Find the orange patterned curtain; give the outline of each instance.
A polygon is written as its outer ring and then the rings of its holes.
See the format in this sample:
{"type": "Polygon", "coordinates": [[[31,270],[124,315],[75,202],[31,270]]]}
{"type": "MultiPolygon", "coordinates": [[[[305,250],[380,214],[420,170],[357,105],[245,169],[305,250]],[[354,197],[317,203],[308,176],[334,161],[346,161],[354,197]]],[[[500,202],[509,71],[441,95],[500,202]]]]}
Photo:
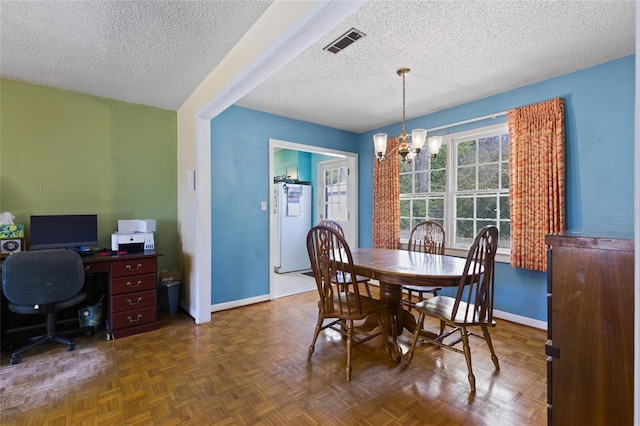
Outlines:
{"type": "Polygon", "coordinates": [[[374,157],[373,208],[373,222],[372,226],[373,242],[373,247],[378,248],[391,248],[395,249],[400,248],[399,182],[398,142],[398,138],[389,138],[387,142],[387,150],[384,161],[380,163],[374,157]]]}
{"type": "Polygon", "coordinates": [[[544,239],[547,234],[560,232],[565,230],[564,106],[564,99],[558,98],[508,111],[508,121],[510,141],[511,266],[540,271],[547,271],[546,249],[544,239]]]}

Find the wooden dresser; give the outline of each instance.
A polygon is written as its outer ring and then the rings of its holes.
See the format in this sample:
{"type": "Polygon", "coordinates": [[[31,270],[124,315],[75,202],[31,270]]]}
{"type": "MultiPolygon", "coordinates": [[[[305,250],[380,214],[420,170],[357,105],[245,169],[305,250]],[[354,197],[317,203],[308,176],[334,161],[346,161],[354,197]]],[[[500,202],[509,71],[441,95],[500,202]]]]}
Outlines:
{"type": "Polygon", "coordinates": [[[631,425],[633,420],[634,282],[634,253],[633,227],[606,227],[601,230],[579,229],[545,237],[549,247],[548,288],[548,341],[546,345],[548,379],[548,424],[558,426],[575,424],[584,425],[631,425]]]}

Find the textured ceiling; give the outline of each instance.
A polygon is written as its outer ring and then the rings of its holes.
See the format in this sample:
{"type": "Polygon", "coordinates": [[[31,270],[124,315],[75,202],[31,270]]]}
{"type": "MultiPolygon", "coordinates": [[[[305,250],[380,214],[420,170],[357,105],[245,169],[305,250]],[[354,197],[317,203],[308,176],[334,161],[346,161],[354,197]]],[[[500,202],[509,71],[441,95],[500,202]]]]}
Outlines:
{"type": "MultiPolygon", "coordinates": [[[[241,106],[349,131],[364,132],[402,119],[402,81],[395,70],[406,66],[413,70],[407,77],[407,118],[416,117],[635,53],[635,1],[618,1],[541,1],[447,0],[425,1],[388,1],[370,1],[316,43],[236,103],[241,106]],[[367,35],[337,55],[321,49],[353,26],[367,35]]],[[[9,78],[168,109],[177,110],[271,3],[266,1],[55,1],[23,2],[0,0],[0,76],[9,78]]]]}
{"type": "Polygon", "coordinates": [[[448,1],[369,1],[344,22],[239,101],[237,105],[359,133],[402,120],[402,81],[395,71],[403,66],[413,69],[406,77],[406,101],[407,119],[437,111],[635,53],[635,3],[631,1],[448,1]],[[321,49],[352,27],[367,35],[336,55],[321,49]]]}
{"type": "Polygon", "coordinates": [[[14,1],[0,0],[0,76],[8,78],[172,110],[177,110],[202,81],[217,65],[269,6],[272,1],[115,1],[14,1]]]}

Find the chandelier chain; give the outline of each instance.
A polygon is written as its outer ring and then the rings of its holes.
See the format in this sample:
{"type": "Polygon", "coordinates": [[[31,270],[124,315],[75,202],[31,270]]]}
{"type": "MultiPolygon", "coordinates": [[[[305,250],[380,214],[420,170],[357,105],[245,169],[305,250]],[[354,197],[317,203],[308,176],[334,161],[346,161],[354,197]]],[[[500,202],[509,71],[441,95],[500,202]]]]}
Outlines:
{"type": "MultiPolygon", "coordinates": [[[[406,72],[403,72],[402,75],[403,84],[402,101],[402,136],[406,135],[406,122],[405,118],[406,102],[405,89],[406,85],[405,80],[405,76],[406,72]]],[[[406,136],[405,139],[406,141],[406,136]]]]}

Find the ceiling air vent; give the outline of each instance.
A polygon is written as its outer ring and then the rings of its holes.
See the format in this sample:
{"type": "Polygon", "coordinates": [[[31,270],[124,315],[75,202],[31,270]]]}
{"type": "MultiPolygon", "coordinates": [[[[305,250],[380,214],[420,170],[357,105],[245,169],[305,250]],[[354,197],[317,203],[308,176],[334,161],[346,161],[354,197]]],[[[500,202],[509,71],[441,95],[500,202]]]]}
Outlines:
{"type": "Polygon", "coordinates": [[[336,54],[344,49],[362,37],[367,35],[354,28],[352,28],[344,34],[339,37],[323,49],[332,53],[336,54]]]}

